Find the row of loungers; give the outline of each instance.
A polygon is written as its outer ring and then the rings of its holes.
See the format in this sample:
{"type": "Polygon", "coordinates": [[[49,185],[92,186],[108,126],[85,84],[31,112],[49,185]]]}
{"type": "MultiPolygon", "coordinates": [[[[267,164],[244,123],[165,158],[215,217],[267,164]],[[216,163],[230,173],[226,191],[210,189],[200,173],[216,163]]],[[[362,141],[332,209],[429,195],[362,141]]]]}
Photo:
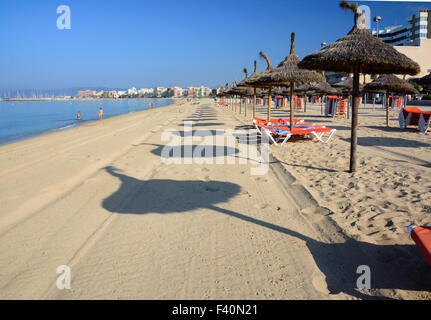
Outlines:
{"type": "Polygon", "coordinates": [[[426,133],[431,126],[431,112],[427,112],[415,107],[405,107],[400,110],[399,117],[399,124],[401,129],[405,129],[409,126],[417,126],[420,132],[426,133]]]}
{"type": "Polygon", "coordinates": [[[284,145],[292,136],[297,135],[310,135],[314,137],[319,141],[323,143],[327,143],[331,141],[336,132],[336,129],[328,128],[321,126],[316,125],[313,123],[304,123],[302,119],[294,119],[295,124],[293,130],[291,130],[289,122],[284,119],[271,119],[268,121],[260,118],[254,117],[253,120],[253,124],[260,134],[264,134],[268,136],[271,142],[277,145],[282,141],[281,145],[284,145]],[[323,138],[325,134],[329,134],[328,138],[324,141],[323,138]]]}

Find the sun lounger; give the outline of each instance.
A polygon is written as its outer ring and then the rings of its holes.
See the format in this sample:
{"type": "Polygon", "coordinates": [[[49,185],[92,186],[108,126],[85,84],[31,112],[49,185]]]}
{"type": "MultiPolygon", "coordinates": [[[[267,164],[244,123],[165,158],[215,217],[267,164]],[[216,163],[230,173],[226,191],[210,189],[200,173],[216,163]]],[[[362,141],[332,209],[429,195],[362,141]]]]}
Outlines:
{"type": "Polygon", "coordinates": [[[336,132],[336,129],[328,128],[321,126],[308,126],[301,124],[295,125],[293,132],[288,126],[266,126],[261,124],[257,124],[260,130],[258,131],[262,134],[266,134],[272,142],[276,145],[282,140],[284,141],[280,145],[283,145],[294,135],[310,135],[314,136],[318,140],[323,143],[327,143],[331,141],[336,132]],[[322,139],[326,132],[330,136],[325,140],[322,139]]]}
{"type": "Polygon", "coordinates": [[[427,112],[423,111],[418,108],[414,107],[408,107],[404,108],[401,108],[399,115],[399,120],[400,128],[403,129],[407,128],[409,126],[418,126],[419,130],[424,133],[430,128],[431,122],[431,112],[427,112]]]}
{"type": "MultiPolygon", "coordinates": [[[[290,124],[289,120],[287,119],[281,118],[287,122],[285,123],[280,119],[270,119],[268,122],[268,120],[256,117],[253,117],[253,124],[258,131],[260,133],[261,133],[260,126],[274,125],[278,125],[289,126],[290,124]]],[[[304,120],[302,119],[294,119],[295,124],[303,123],[304,120]]]]}
{"type": "Polygon", "coordinates": [[[421,226],[422,227],[416,226],[411,226],[407,228],[410,235],[423,255],[430,266],[431,266],[431,227],[421,226]]]}

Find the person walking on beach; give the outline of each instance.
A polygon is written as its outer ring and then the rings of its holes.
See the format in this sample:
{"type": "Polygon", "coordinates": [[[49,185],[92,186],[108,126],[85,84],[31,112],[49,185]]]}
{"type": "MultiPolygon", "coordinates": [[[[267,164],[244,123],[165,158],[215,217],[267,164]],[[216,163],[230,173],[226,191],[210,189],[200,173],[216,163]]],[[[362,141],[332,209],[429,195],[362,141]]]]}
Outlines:
{"type": "Polygon", "coordinates": [[[99,120],[102,120],[103,115],[103,111],[102,107],[100,107],[99,112],[99,120]]]}
{"type": "Polygon", "coordinates": [[[77,116],[77,120],[80,121],[81,121],[81,113],[82,112],[78,111],[77,116]]]}

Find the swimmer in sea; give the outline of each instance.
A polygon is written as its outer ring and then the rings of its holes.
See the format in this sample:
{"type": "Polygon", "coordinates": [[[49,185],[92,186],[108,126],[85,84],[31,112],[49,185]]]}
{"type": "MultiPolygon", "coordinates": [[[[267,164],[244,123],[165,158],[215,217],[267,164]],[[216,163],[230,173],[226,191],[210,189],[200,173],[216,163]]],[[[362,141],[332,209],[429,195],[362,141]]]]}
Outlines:
{"type": "Polygon", "coordinates": [[[80,121],[81,121],[81,113],[82,112],[78,111],[77,116],[77,120],[80,121]]]}
{"type": "Polygon", "coordinates": [[[103,111],[102,107],[100,107],[99,112],[99,120],[102,120],[103,115],[103,111]]]}

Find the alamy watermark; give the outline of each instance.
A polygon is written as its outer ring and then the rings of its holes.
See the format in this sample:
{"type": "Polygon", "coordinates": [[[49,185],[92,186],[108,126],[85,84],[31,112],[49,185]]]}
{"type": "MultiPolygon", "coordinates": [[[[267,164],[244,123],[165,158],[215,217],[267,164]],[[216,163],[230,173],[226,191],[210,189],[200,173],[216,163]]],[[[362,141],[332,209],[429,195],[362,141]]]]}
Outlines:
{"type": "Polygon", "coordinates": [[[263,175],[267,173],[269,168],[269,137],[266,135],[258,136],[256,130],[235,130],[231,129],[207,130],[193,130],[193,125],[192,121],[185,121],[183,131],[168,129],[164,130],[161,136],[161,140],[168,143],[161,149],[161,158],[163,163],[168,164],[237,164],[246,164],[250,163],[252,165],[250,171],[252,175],[263,175]]]}
{"type": "Polygon", "coordinates": [[[71,29],[71,10],[69,6],[65,5],[61,5],[57,7],[57,14],[61,14],[57,17],[56,25],[59,30],[71,29]]]}
{"type": "Polygon", "coordinates": [[[363,290],[365,289],[370,290],[371,288],[371,270],[369,266],[365,265],[361,265],[357,267],[356,273],[361,275],[357,278],[357,280],[356,285],[358,289],[363,290]]]}
{"type": "Polygon", "coordinates": [[[58,274],[60,274],[57,279],[56,284],[57,288],[60,290],[68,289],[67,290],[71,289],[71,270],[69,266],[65,265],[61,265],[57,267],[56,272],[58,274]]]}

